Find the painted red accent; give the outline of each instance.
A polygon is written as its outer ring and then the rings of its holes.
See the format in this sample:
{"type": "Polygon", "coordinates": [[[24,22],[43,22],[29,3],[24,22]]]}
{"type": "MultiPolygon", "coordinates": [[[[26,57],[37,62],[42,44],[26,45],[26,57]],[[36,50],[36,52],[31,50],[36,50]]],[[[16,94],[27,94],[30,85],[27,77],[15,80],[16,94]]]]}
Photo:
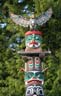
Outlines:
{"type": "Polygon", "coordinates": [[[44,81],[45,80],[39,80],[33,79],[35,80],[31,80],[27,81],[28,85],[33,85],[34,84],[38,85],[39,84],[43,85],[44,81]]]}
{"type": "Polygon", "coordinates": [[[34,30],[30,31],[29,31],[25,33],[25,36],[33,34],[42,35],[42,32],[34,30]]]}
{"type": "Polygon", "coordinates": [[[40,62],[39,61],[35,61],[36,65],[38,63],[39,65],[40,62]]]}
{"type": "Polygon", "coordinates": [[[31,44],[39,44],[37,42],[33,41],[31,42],[29,43],[31,44]]]}
{"type": "Polygon", "coordinates": [[[29,80],[28,83],[32,83],[30,82],[35,83],[40,83],[41,85],[42,81],[41,79],[41,81],[39,80],[33,79],[35,80],[29,80]]]}
{"type": "Polygon", "coordinates": [[[28,64],[32,64],[33,62],[32,61],[28,61],[28,64]]]}
{"type": "Polygon", "coordinates": [[[36,87],[38,85],[42,85],[42,83],[35,81],[36,82],[33,81],[29,83],[28,82],[28,86],[34,85],[35,83],[36,87]]]}

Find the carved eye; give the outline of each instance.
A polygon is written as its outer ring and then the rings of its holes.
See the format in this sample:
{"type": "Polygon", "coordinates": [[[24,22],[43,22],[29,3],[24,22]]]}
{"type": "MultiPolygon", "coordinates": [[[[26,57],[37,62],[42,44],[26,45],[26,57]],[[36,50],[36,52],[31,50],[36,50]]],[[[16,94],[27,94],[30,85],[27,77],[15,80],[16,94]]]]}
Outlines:
{"type": "Polygon", "coordinates": [[[32,57],[28,57],[28,60],[32,60],[32,57]]]}
{"type": "Polygon", "coordinates": [[[36,56],[36,60],[39,60],[38,56],[37,58],[36,56]]]}
{"type": "Polygon", "coordinates": [[[40,77],[40,73],[37,77],[39,78],[40,77]]]}
{"type": "Polygon", "coordinates": [[[28,78],[31,78],[32,77],[31,74],[28,74],[28,78]]]}
{"type": "Polygon", "coordinates": [[[36,36],[36,39],[39,40],[39,38],[40,37],[36,36]]]}
{"type": "Polygon", "coordinates": [[[32,39],[32,35],[28,35],[30,36],[27,36],[28,40],[31,40],[32,39]]]}
{"type": "Polygon", "coordinates": [[[35,61],[36,60],[40,61],[40,58],[39,57],[35,57],[35,61]]]}
{"type": "Polygon", "coordinates": [[[26,75],[27,78],[29,79],[33,77],[33,73],[32,72],[28,72],[26,75]]]}
{"type": "Polygon", "coordinates": [[[37,72],[36,75],[37,78],[40,78],[41,75],[40,72],[37,72]]]}

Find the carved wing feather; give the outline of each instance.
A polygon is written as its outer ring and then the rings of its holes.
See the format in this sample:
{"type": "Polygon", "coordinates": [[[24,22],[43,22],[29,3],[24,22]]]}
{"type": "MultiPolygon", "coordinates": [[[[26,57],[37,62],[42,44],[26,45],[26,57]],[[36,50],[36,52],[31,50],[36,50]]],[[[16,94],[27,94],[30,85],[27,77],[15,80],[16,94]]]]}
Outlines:
{"type": "Polygon", "coordinates": [[[38,25],[43,25],[45,23],[51,18],[52,14],[52,8],[49,8],[46,12],[39,16],[40,17],[35,18],[35,23],[38,25]]]}
{"type": "Polygon", "coordinates": [[[30,25],[30,21],[29,20],[25,18],[20,15],[16,15],[12,13],[11,12],[10,17],[17,25],[20,25],[24,27],[28,27],[30,25]]]}
{"type": "Polygon", "coordinates": [[[25,27],[26,27],[30,26],[32,29],[33,25],[41,25],[41,26],[45,23],[51,18],[52,14],[52,8],[49,8],[47,11],[38,17],[32,19],[30,18],[31,19],[24,18],[24,17],[20,15],[16,15],[12,13],[10,14],[10,18],[18,25],[25,27]]]}

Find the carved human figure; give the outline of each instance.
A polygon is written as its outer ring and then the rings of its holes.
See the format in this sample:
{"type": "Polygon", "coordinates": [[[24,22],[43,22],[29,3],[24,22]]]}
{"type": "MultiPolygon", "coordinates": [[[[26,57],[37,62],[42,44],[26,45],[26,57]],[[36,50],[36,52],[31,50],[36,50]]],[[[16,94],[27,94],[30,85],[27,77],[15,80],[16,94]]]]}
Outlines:
{"type": "Polygon", "coordinates": [[[29,48],[34,48],[32,49],[39,48],[41,46],[42,40],[42,36],[41,38],[42,32],[34,30],[33,31],[29,31],[25,33],[25,41],[26,49],[29,48]]]}

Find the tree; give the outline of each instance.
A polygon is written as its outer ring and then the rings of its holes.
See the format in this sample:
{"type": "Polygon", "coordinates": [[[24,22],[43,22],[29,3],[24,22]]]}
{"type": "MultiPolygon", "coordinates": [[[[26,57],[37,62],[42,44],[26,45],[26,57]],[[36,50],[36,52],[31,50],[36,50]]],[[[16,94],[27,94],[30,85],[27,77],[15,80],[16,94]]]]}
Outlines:
{"type": "Polygon", "coordinates": [[[19,3],[18,0],[1,0],[0,3],[0,96],[20,96],[20,95],[24,96],[25,94],[24,78],[24,74],[20,72],[20,67],[24,66],[24,62],[21,58],[17,53],[17,51],[22,49],[25,48],[24,43],[24,34],[28,29],[18,26],[10,19],[9,14],[11,12],[24,16],[28,18],[28,15],[32,13],[33,11],[35,14],[35,16],[38,16],[48,9],[50,7],[52,7],[53,11],[53,13],[52,17],[47,23],[42,26],[39,26],[39,30],[42,31],[43,31],[43,37],[44,41],[42,42],[46,43],[45,49],[50,48],[51,52],[52,51],[51,55],[45,58],[44,61],[48,66],[49,68],[48,72],[45,75],[45,82],[44,86],[45,94],[47,96],[60,96],[61,92],[60,84],[61,78],[60,79],[61,75],[60,77],[61,69],[60,71],[61,63],[61,53],[60,55],[61,47],[61,12],[60,14],[61,9],[61,5],[60,0],[23,0],[23,1],[19,3]]]}

